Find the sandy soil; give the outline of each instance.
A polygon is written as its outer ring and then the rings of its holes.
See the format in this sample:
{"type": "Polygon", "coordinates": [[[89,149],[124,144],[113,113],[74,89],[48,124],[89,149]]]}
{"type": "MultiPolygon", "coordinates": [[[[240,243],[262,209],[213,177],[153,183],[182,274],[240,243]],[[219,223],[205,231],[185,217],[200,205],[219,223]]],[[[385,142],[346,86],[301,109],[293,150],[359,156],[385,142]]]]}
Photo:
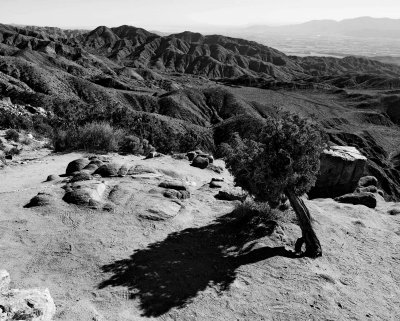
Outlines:
{"type": "MultiPolygon", "coordinates": [[[[315,219],[315,226],[323,247],[324,256],[315,260],[294,257],[290,251],[301,230],[296,225],[285,221],[269,236],[256,235],[236,216],[235,203],[214,199],[216,192],[205,185],[212,177],[221,176],[211,171],[190,167],[187,161],[165,157],[143,161],[137,157],[113,156],[118,161],[151,166],[162,172],[160,177],[134,179],[130,177],[105,179],[110,189],[116,191],[110,200],[115,205],[112,211],[86,209],[62,202],[62,178],[52,182],[44,182],[48,174],[63,174],[68,162],[80,157],[78,153],[59,155],[49,155],[22,165],[14,166],[0,171],[0,268],[10,271],[14,288],[48,287],[57,307],[56,320],[74,321],[97,320],[208,320],[400,320],[400,216],[387,215],[387,210],[397,205],[379,200],[379,206],[374,210],[361,206],[339,204],[330,199],[306,201],[315,219]],[[191,198],[178,203],[158,197],[160,181],[171,178],[187,181],[191,186],[191,198]],[[49,206],[31,208],[22,207],[40,191],[49,191],[61,197],[49,206]],[[178,212],[175,217],[165,220],[150,219],[144,215],[152,207],[178,212]]],[[[233,183],[226,171],[223,175],[228,185],[233,183]]]]}

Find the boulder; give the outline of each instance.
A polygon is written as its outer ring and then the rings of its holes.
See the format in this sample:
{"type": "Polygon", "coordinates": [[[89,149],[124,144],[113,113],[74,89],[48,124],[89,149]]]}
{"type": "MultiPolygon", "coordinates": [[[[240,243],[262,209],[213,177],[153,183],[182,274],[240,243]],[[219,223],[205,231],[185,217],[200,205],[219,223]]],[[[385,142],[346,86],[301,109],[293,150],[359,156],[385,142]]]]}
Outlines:
{"type": "Polygon", "coordinates": [[[378,185],[378,181],[376,177],[372,176],[363,176],[365,177],[361,177],[358,183],[358,186],[361,187],[366,187],[373,186],[377,187],[378,185]]]}
{"type": "Polygon", "coordinates": [[[16,289],[10,290],[0,295],[0,320],[18,320],[41,321],[51,321],[56,311],[56,307],[48,289],[41,289],[36,288],[32,289],[16,289]]]}
{"type": "Polygon", "coordinates": [[[197,155],[195,151],[191,151],[186,154],[186,155],[189,161],[193,161],[193,160],[196,156],[197,155]]]}
{"type": "Polygon", "coordinates": [[[0,270],[0,294],[4,292],[9,290],[10,280],[11,282],[10,275],[6,270],[5,270],[0,270]]]}
{"type": "Polygon", "coordinates": [[[52,181],[59,179],[59,176],[54,174],[50,175],[49,175],[46,180],[47,182],[52,181]]]}
{"type": "Polygon", "coordinates": [[[377,204],[377,201],[375,195],[371,193],[365,192],[361,193],[354,193],[348,194],[335,198],[336,201],[340,203],[352,204],[355,205],[362,205],[366,206],[370,208],[375,208],[377,204]]]}
{"type": "Polygon", "coordinates": [[[81,158],[82,159],[77,159],[69,163],[66,170],[66,175],[68,176],[75,172],[79,172],[80,171],[91,162],[87,159],[81,158]]]}
{"type": "Polygon", "coordinates": [[[113,177],[117,176],[121,167],[121,165],[120,164],[112,163],[106,163],[99,167],[94,173],[94,174],[98,174],[102,176],[103,177],[113,177]]]}
{"type": "Polygon", "coordinates": [[[220,200],[234,201],[236,200],[243,201],[246,199],[247,195],[248,194],[244,193],[241,189],[234,188],[236,189],[224,190],[222,190],[214,197],[220,200]]]}
{"type": "Polygon", "coordinates": [[[102,198],[104,193],[106,189],[106,185],[104,183],[96,181],[84,181],[71,184],[69,188],[67,189],[63,199],[65,202],[78,205],[90,205],[88,206],[96,205],[102,203],[102,198]]]}
{"type": "Polygon", "coordinates": [[[209,187],[212,188],[222,188],[223,184],[221,181],[216,181],[212,180],[209,184],[209,187]]]}
{"type": "Polygon", "coordinates": [[[360,179],[363,175],[366,166],[367,160],[356,148],[347,146],[333,146],[328,150],[324,150],[321,156],[321,161],[320,170],[315,185],[308,194],[310,198],[316,198],[320,197],[325,198],[331,198],[353,192],[357,186],[360,179]]]}
{"type": "Polygon", "coordinates": [[[198,168],[203,169],[207,168],[208,164],[209,166],[209,161],[207,157],[203,156],[197,155],[193,160],[191,165],[198,168]]]}
{"type": "Polygon", "coordinates": [[[145,159],[149,159],[158,157],[160,156],[159,153],[156,152],[156,151],[152,151],[150,152],[146,155],[145,159]]]}
{"type": "Polygon", "coordinates": [[[84,171],[79,172],[75,174],[74,175],[70,180],[71,183],[76,182],[88,180],[92,180],[93,178],[93,176],[87,172],[83,170],[84,171]]]}
{"type": "Polygon", "coordinates": [[[43,192],[39,192],[38,194],[31,199],[29,203],[24,206],[25,208],[29,208],[33,207],[50,205],[51,203],[55,202],[55,196],[49,193],[43,192]]]}
{"type": "Polygon", "coordinates": [[[98,166],[94,163],[90,162],[92,163],[90,163],[82,169],[85,171],[91,174],[92,174],[97,170],[99,166],[98,166]]]}
{"type": "Polygon", "coordinates": [[[129,168],[127,164],[123,164],[118,171],[118,175],[119,177],[123,177],[127,175],[129,168]]]}
{"type": "Polygon", "coordinates": [[[159,188],[160,187],[168,189],[181,190],[186,191],[187,189],[187,187],[183,182],[179,181],[164,181],[159,184],[159,188]]]}

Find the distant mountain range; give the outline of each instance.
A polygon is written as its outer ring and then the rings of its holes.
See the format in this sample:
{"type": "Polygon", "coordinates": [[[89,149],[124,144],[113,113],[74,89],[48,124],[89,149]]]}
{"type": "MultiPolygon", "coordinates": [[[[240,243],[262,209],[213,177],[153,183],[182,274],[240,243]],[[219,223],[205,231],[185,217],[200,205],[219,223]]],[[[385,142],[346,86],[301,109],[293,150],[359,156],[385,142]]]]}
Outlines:
{"type": "Polygon", "coordinates": [[[84,124],[91,121],[109,121],[112,125],[149,140],[159,151],[182,150],[190,144],[200,144],[210,151],[221,142],[214,139],[214,129],[228,134],[232,130],[238,131],[246,116],[261,118],[277,112],[280,108],[301,113],[308,117],[318,117],[326,130],[330,132],[332,143],[356,145],[372,160],[371,171],[385,186],[385,191],[400,200],[400,173],[393,171],[393,164],[387,155],[400,145],[400,136],[394,123],[400,124],[399,106],[400,98],[400,66],[382,63],[372,59],[350,56],[342,58],[328,57],[302,57],[286,54],[269,46],[252,41],[219,35],[205,35],[188,31],[166,36],[161,36],[140,28],[124,25],[113,28],[100,26],[91,31],[62,29],[49,27],[20,27],[0,24],[0,100],[4,101],[5,108],[0,108],[0,120],[5,128],[23,126],[29,121],[17,113],[22,108],[41,107],[51,115],[50,120],[36,119],[35,123],[59,128],[84,124]],[[249,96],[245,99],[235,95],[240,86],[255,87],[249,96]],[[383,96],[373,96],[369,93],[380,90],[387,91],[383,96]],[[347,91],[369,89],[368,95],[347,91]],[[303,90],[304,96],[298,96],[297,89],[303,90]],[[180,146],[172,146],[170,142],[179,142],[180,146]]]}
{"type": "Polygon", "coordinates": [[[374,37],[397,38],[400,36],[400,19],[362,17],[359,18],[347,19],[341,21],[329,20],[315,20],[299,24],[280,26],[269,26],[263,25],[251,26],[240,30],[238,29],[233,32],[244,35],[247,34],[262,34],[260,33],[277,34],[304,35],[336,35],[358,37],[374,37]]]}

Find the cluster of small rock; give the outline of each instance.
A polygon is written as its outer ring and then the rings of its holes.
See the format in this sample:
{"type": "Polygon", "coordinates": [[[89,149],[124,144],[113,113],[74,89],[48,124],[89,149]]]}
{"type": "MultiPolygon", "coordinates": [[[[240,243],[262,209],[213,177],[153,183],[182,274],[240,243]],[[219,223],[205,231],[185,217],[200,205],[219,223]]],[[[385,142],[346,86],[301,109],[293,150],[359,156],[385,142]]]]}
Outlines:
{"type": "Polygon", "coordinates": [[[353,193],[346,194],[339,197],[335,198],[336,202],[345,203],[356,205],[364,205],[370,208],[375,208],[377,204],[376,194],[384,196],[384,192],[378,188],[378,180],[373,176],[364,176],[358,181],[358,186],[353,193]]]}
{"type": "Polygon", "coordinates": [[[48,289],[35,288],[31,289],[10,289],[10,284],[11,280],[10,275],[6,270],[0,270],[0,321],[19,320],[42,321],[51,321],[56,311],[56,307],[48,289]]]}

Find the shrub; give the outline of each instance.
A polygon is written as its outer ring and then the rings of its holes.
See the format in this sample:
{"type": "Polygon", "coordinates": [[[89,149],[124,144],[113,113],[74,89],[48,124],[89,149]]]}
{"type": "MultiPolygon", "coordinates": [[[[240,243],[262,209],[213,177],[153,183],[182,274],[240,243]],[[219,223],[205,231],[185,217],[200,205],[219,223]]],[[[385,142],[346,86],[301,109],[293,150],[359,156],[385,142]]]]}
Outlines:
{"type": "Polygon", "coordinates": [[[12,140],[16,142],[20,141],[19,140],[19,133],[14,129],[8,129],[5,134],[5,138],[8,140],[12,140]]]}
{"type": "Polygon", "coordinates": [[[314,185],[319,168],[319,161],[320,155],[325,145],[324,135],[317,125],[296,115],[283,113],[280,118],[267,117],[263,122],[259,132],[254,132],[251,138],[242,139],[237,133],[233,135],[228,144],[222,144],[221,150],[228,168],[235,177],[235,183],[254,196],[256,200],[279,205],[282,194],[286,194],[298,217],[303,236],[297,245],[296,250],[305,242],[309,256],[318,256],[322,253],[319,241],[314,232],[311,225],[310,215],[303,201],[298,197],[306,193],[314,185]]]}
{"type": "Polygon", "coordinates": [[[17,147],[13,147],[7,151],[6,154],[8,155],[15,156],[13,155],[18,155],[22,152],[22,148],[20,149],[17,148],[17,147]]]}
{"type": "Polygon", "coordinates": [[[109,124],[105,122],[92,122],[94,123],[89,123],[80,128],[79,133],[79,145],[84,149],[90,151],[106,151],[106,152],[118,150],[119,144],[124,134],[122,130],[115,129],[109,124]]]}
{"type": "Polygon", "coordinates": [[[0,151],[4,151],[6,147],[3,142],[4,141],[0,140],[0,151]]]}
{"type": "Polygon", "coordinates": [[[62,151],[74,149],[83,149],[89,151],[102,151],[109,152],[118,150],[120,142],[124,136],[124,132],[119,129],[115,129],[109,124],[105,122],[93,122],[77,128],[70,128],[66,130],[59,130],[54,133],[52,139],[52,143],[55,151],[62,151]]]}

